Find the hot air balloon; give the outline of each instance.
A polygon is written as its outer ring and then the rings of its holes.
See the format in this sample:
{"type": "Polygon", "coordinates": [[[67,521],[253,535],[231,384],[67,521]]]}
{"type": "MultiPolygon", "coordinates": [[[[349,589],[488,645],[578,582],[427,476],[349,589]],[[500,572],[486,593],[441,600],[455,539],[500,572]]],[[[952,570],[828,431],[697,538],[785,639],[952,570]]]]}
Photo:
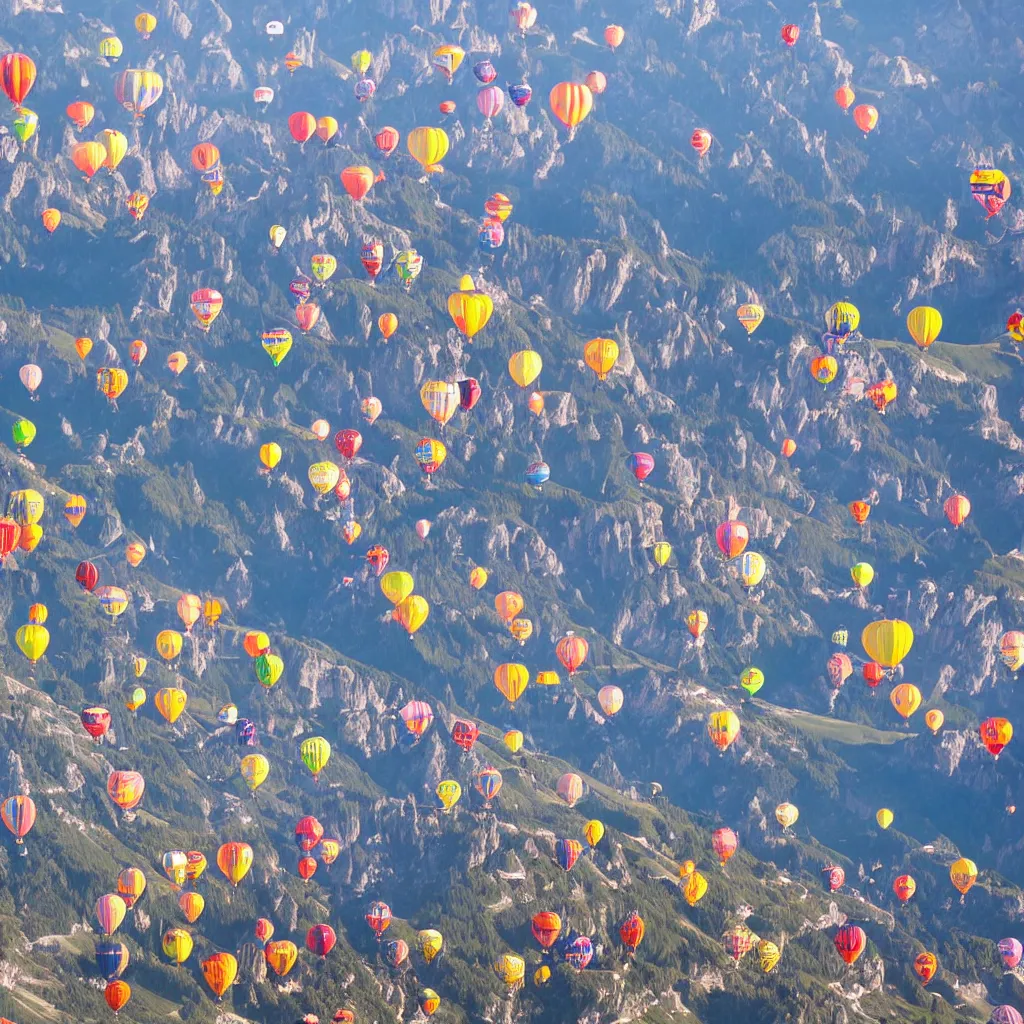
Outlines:
{"type": "Polygon", "coordinates": [[[455,780],[447,779],[449,780],[442,780],[437,786],[435,792],[443,807],[445,813],[449,813],[462,796],[462,786],[455,780]]]}
{"type": "Polygon", "coordinates": [[[837,104],[844,112],[848,111],[855,101],[855,92],[848,84],[844,84],[837,89],[834,94],[834,99],[837,104]]]}
{"type": "Polygon", "coordinates": [[[914,896],[917,887],[916,882],[913,877],[907,874],[901,874],[893,881],[893,890],[898,900],[902,903],[906,903],[914,896]]]}
{"type": "Polygon", "coordinates": [[[1013,970],[1019,965],[1024,954],[1024,947],[1018,939],[1014,938],[1004,938],[998,942],[998,950],[1004,966],[1008,970],[1013,970]]]}
{"type": "Polygon", "coordinates": [[[998,214],[1009,198],[1011,193],[1011,184],[1009,179],[1002,171],[992,168],[976,168],[970,176],[970,188],[972,197],[985,209],[988,219],[998,214]]]}
{"type": "Polygon", "coordinates": [[[498,666],[494,673],[494,683],[499,692],[508,700],[510,704],[514,704],[521,697],[529,682],[529,670],[521,664],[506,663],[498,666]]]}
{"type": "Polygon", "coordinates": [[[432,63],[435,69],[445,75],[446,80],[450,84],[455,74],[465,57],[465,53],[461,47],[451,44],[444,44],[434,51],[432,57],[432,63]]]}
{"type": "Polygon", "coordinates": [[[591,849],[594,849],[601,841],[605,834],[605,826],[600,820],[592,820],[587,822],[583,829],[583,835],[591,849]]]}
{"type": "Polygon", "coordinates": [[[505,99],[504,91],[498,85],[486,85],[477,92],[476,102],[479,111],[488,121],[499,114],[503,108],[505,99]]]}
{"type": "Polygon", "coordinates": [[[707,728],[708,735],[720,753],[724,753],[739,735],[740,729],[739,719],[732,710],[711,712],[708,719],[707,728]]]}
{"type": "Polygon", "coordinates": [[[111,719],[110,711],[105,708],[95,706],[86,708],[81,712],[80,719],[85,731],[98,743],[110,728],[111,719]]]}
{"type": "Polygon", "coordinates": [[[866,948],[867,938],[865,932],[858,926],[847,924],[841,927],[834,938],[834,944],[837,951],[847,965],[853,965],[866,948]]]}
{"type": "Polygon", "coordinates": [[[346,168],[340,173],[340,180],[347,193],[354,201],[359,202],[366,196],[375,183],[375,175],[371,168],[363,165],[354,165],[346,168]]]}
{"type": "Polygon", "coordinates": [[[745,524],[737,520],[728,520],[718,526],[716,532],[716,541],[719,548],[727,559],[732,559],[743,553],[749,540],[749,533],[745,524]]]}
{"type": "Polygon", "coordinates": [[[130,956],[127,946],[120,942],[103,941],[96,943],[95,952],[95,959],[101,976],[108,980],[112,980],[120,976],[127,967],[129,962],[130,956]]]}
{"type": "Polygon", "coordinates": [[[30,623],[21,627],[16,631],[15,638],[16,644],[24,656],[29,660],[30,664],[34,665],[43,657],[50,642],[50,635],[45,626],[30,623]]]}
{"type": "Polygon", "coordinates": [[[217,290],[208,288],[201,288],[192,292],[190,301],[193,314],[198,322],[201,330],[209,331],[210,327],[222,310],[223,306],[223,297],[217,290]]]}
{"type": "Polygon", "coordinates": [[[507,86],[507,90],[512,101],[518,108],[523,108],[529,103],[532,97],[532,89],[527,83],[512,83],[507,86]]]}
{"type": "Polygon", "coordinates": [[[85,101],[74,101],[67,106],[66,110],[66,114],[79,130],[84,130],[91,122],[95,115],[95,109],[92,103],[85,101]]]}
{"type": "Polygon", "coordinates": [[[126,69],[115,82],[115,98],[123,107],[133,113],[134,117],[138,119],[142,118],[147,110],[159,100],[163,91],[163,79],[156,71],[140,69],[126,69]]]}
{"type": "Polygon", "coordinates": [[[249,844],[242,842],[227,842],[220,847],[217,854],[217,864],[222,873],[231,883],[234,888],[241,882],[248,873],[252,865],[254,857],[253,850],[249,844]]]}
{"type": "Polygon", "coordinates": [[[946,517],[953,526],[957,528],[967,519],[970,514],[971,508],[971,502],[963,495],[955,494],[947,498],[943,507],[946,517]]]}
{"type": "Polygon", "coordinates": [[[864,650],[872,660],[887,668],[895,668],[909,652],[913,644],[914,636],[912,628],[906,623],[900,620],[880,620],[870,624],[863,630],[861,639],[864,650]]]}
{"type": "Polygon", "coordinates": [[[274,940],[267,943],[264,950],[264,954],[266,962],[278,977],[286,976],[294,965],[298,957],[298,950],[295,944],[289,940],[274,940]]]}
{"type": "Polygon", "coordinates": [[[845,883],[845,872],[843,868],[835,865],[829,865],[822,869],[825,876],[825,880],[830,892],[838,891],[845,883]]]}
{"type": "Polygon", "coordinates": [[[869,104],[860,104],[854,108],[853,113],[854,120],[858,128],[867,136],[877,125],[879,118],[878,110],[873,106],[869,104]]]}
{"type": "Polygon", "coordinates": [[[205,980],[219,1002],[227,990],[233,983],[237,976],[238,968],[237,960],[232,954],[225,952],[217,952],[207,959],[202,961],[201,965],[205,980]]]}
{"type": "Polygon", "coordinates": [[[315,782],[326,766],[331,756],[331,744],[322,737],[312,737],[303,740],[300,749],[300,755],[303,762],[312,774],[315,782]]]}
{"type": "MultiPolygon", "coordinates": [[[[24,847],[24,838],[33,827],[36,819],[36,806],[31,797],[24,795],[15,795],[5,798],[0,804],[0,819],[14,836],[16,845],[24,847]]],[[[26,851],[22,849],[21,856],[27,855],[26,851]]]]}
{"type": "Polygon", "coordinates": [[[701,161],[707,154],[712,146],[713,138],[710,132],[702,128],[698,128],[693,131],[690,140],[690,145],[698,154],[701,161]]]}
{"type": "Polygon", "coordinates": [[[493,312],[493,302],[490,296],[476,289],[471,278],[467,274],[460,283],[460,289],[450,294],[448,298],[448,311],[457,329],[469,339],[473,338],[488,322],[493,312]]]}
{"type": "Polygon", "coordinates": [[[707,629],[709,620],[706,612],[702,610],[693,610],[687,614],[687,622],[688,630],[695,639],[699,639],[707,629]]]}
{"type": "Polygon", "coordinates": [[[752,697],[763,687],[765,680],[764,674],[759,668],[753,667],[748,667],[741,675],[740,682],[743,689],[752,697]]]}
{"type": "Polygon", "coordinates": [[[577,636],[570,631],[556,643],[556,655],[563,666],[568,671],[570,678],[574,675],[585,662],[589,652],[589,644],[584,638],[577,636]]]}
{"type": "Polygon", "coordinates": [[[712,846],[715,853],[718,857],[723,868],[727,862],[735,853],[739,844],[739,837],[731,828],[721,827],[712,832],[712,846]]]}
{"type": "Polygon", "coordinates": [[[503,778],[499,770],[491,766],[487,766],[476,775],[475,787],[484,799],[486,808],[490,808],[492,800],[496,798],[503,786],[503,778]]]}
{"type": "Polygon", "coordinates": [[[549,101],[552,112],[559,121],[569,129],[570,139],[577,127],[590,114],[593,104],[593,95],[587,85],[565,81],[555,85],[550,92],[549,101]]]}
{"type": "Polygon", "coordinates": [[[421,166],[425,172],[430,173],[430,168],[438,166],[447,154],[450,143],[448,135],[443,129],[436,127],[417,127],[407,135],[407,148],[409,153],[421,166]]]}
{"type": "Polygon", "coordinates": [[[795,805],[785,802],[778,805],[775,810],[775,817],[784,830],[788,830],[795,824],[799,817],[799,810],[795,805]]]}
{"type": "Polygon", "coordinates": [[[60,211],[54,208],[47,208],[42,212],[41,219],[44,227],[47,232],[51,234],[55,231],[61,222],[62,215],[60,211]]]}
{"type": "Polygon", "coordinates": [[[794,24],[785,24],[781,30],[781,38],[787,47],[794,47],[799,38],[800,34],[800,29],[798,25],[794,24]]]}
{"type": "Polygon", "coordinates": [[[1013,726],[1006,718],[993,717],[983,721],[979,728],[979,732],[982,744],[997,761],[1000,754],[1013,737],[1013,726]]]}
{"type": "Polygon", "coordinates": [[[432,475],[438,471],[447,457],[447,448],[441,441],[423,437],[414,448],[414,456],[422,472],[427,475],[432,475]]]}
{"type": "Polygon", "coordinates": [[[0,60],[0,86],[14,106],[20,106],[32,88],[36,78],[36,66],[32,59],[23,53],[13,52],[4,55],[0,60]]]}
{"type": "Polygon", "coordinates": [[[918,306],[911,310],[906,319],[908,331],[918,347],[922,350],[928,349],[938,337],[942,327],[942,317],[938,310],[927,306],[918,306]]]}
{"type": "Polygon", "coordinates": [[[978,872],[976,864],[970,859],[961,857],[950,866],[950,879],[953,885],[961,894],[961,903],[966,894],[973,886],[977,879],[978,872]]]}
{"type": "Polygon", "coordinates": [[[744,303],[737,308],[736,314],[737,318],[749,335],[753,334],[764,320],[765,312],[761,305],[750,303],[744,303]]]}
{"type": "Polygon", "coordinates": [[[100,897],[96,902],[94,912],[101,931],[104,935],[109,936],[115,932],[123,921],[127,910],[126,903],[119,894],[108,893],[100,897]]]}
{"type": "Polygon", "coordinates": [[[880,827],[884,830],[888,829],[894,820],[893,812],[887,808],[881,808],[876,813],[876,820],[880,827]]]}
{"type": "Polygon", "coordinates": [[[811,360],[810,367],[810,372],[815,379],[825,387],[834,380],[838,373],[838,362],[832,355],[817,355],[811,360]]]}
{"type": "Polygon", "coordinates": [[[624,696],[622,690],[616,686],[609,685],[601,688],[598,693],[598,701],[604,713],[610,717],[615,715],[621,710],[624,700],[624,696]]]}
{"type": "Polygon", "coordinates": [[[559,779],[556,785],[556,791],[559,796],[569,807],[573,807],[584,796],[584,784],[580,776],[574,773],[565,773],[559,779]]]}
{"type": "Polygon", "coordinates": [[[944,723],[944,714],[940,710],[932,709],[927,712],[925,716],[925,724],[932,732],[936,736],[944,723]]]}
{"type": "Polygon", "coordinates": [[[920,691],[914,684],[900,683],[890,693],[890,700],[897,713],[907,721],[920,706],[922,699],[920,691]]]}

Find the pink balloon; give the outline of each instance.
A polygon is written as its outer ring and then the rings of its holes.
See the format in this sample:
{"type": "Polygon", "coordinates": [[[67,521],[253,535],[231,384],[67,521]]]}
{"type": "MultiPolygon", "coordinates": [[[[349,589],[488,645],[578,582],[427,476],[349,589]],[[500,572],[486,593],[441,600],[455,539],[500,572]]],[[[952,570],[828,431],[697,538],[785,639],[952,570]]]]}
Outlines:
{"type": "Polygon", "coordinates": [[[425,540],[429,534],[431,527],[431,521],[424,519],[417,521],[415,528],[418,535],[421,539],[425,540]]]}

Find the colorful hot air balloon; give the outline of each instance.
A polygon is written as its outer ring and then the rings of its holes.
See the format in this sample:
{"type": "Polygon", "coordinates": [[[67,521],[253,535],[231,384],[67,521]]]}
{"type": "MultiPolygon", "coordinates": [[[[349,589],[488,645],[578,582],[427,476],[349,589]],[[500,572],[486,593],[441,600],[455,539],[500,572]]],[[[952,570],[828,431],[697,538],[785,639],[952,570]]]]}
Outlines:
{"type": "Polygon", "coordinates": [[[781,30],[781,38],[787,47],[794,47],[800,36],[800,27],[795,24],[785,24],[781,30]]]}
{"type": "Polygon", "coordinates": [[[957,528],[970,516],[971,504],[968,498],[960,494],[955,494],[947,498],[943,506],[944,512],[947,518],[952,525],[957,528]]]}
{"type": "Polygon", "coordinates": [[[579,83],[561,82],[553,87],[549,96],[549,102],[553,114],[569,131],[571,137],[580,123],[590,114],[593,104],[593,95],[587,86],[579,83]]]}
{"type": "Polygon", "coordinates": [[[902,903],[906,903],[914,896],[917,887],[915,879],[911,876],[907,874],[901,874],[893,881],[893,890],[898,900],[902,903]]]}
{"type": "Polygon", "coordinates": [[[601,688],[598,693],[598,701],[604,713],[610,717],[615,715],[621,710],[624,700],[624,696],[622,690],[616,686],[609,685],[601,688]]]}
{"type": "Polygon", "coordinates": [[[901,683],[890,692],[890,700],[897,713],[907,721],[920,706],[922,699],[920,691],[914,684],[901,683]]]}
{"type": "Polygon", "coordinates": [[[850,924],[841,926],[834,939],[834,944],[837,951],[847,965],[853,965],[866,948],[867,938],[863,928],[850,924]]]}
{"type": "Polygon", "coordinates": [[[460,289],[450,294],[448,298],[448,311],[457,329],[469,339],[473,338],[488,322],[493,312],[493,301],[489,295],[476,289],[471,278],[467,274],[460,283],[460,289]]]}
{"type": "Polygon", "coordinates": [[[227,842],[220,847],[217,854],[217,864],[222,873],[231,883],[234,888],[241,882],[248,873],[252,865],[254,858],[253,850],[249,844],[242,842],[227,842]]]}
{"type": "Polygon", "coordinates": [[[993,717],[983,721],[979,728],[979,732],[982,744],[997,761],[1000,754],[1013,737],[1013,726],[1006,718],[993,717]]]}
{"type": "Polygon", "coordinates": [[[361,201],[368,193],[375,183],[375,175],[371,168],[363,165],[354,165],[346,168],[340,174],[341,183],[350,197],[357,202],[361,201]]]}
{"type": "Polygon", "coordinates": [[[450,143],[448,135],[443,129],[436,127],[417,127],[407,135],[407,148],[409,153],[421,166],[425,172],[430,173],[430,168],[439,166],[449,150],[450,143]]]}
{"type": "MultiPolygon", "coordinates": [[[[24,846],[24,838],[33,827],[36,819],[36,806],[31,797],[24,795],[16,795],[5,798],[0,804],[0,818],[8,829],[15,837],[15,845],[24,846]]],[[[26,855],[24,849],[21,855],[26,855]]]]}
{"type": "Polygon", "coordinates": [[[589,651],[589,644],[584,638],[577,636],[570,631],[556,643],[556,655],[563,666],[568,671],[570,678],[581,668],[587,658],[589,651]]]}
{"type": "Polygon", "coordinates": [[[765,312],[762,306],[754,303],[744,303],[737,308],[736,314],[737,318],[749,335],[753,334],[764,320],[765,316],[765,312]]]}
{"type": "Polygon", "coordinates": [[[123,107],[133,113],[135,118],[142,118],[147,110],[159,100],[163,91],[163,79],[156,71],[139,69],[126,69],[115,82],[115,98],[123,107]]]}
{"type": "Polygon", "coordinates": [[[238,966],[236,958],[232,954],[225,952],[217,952],[207,959],[202,961],[201,965],[205,980],[219,1002],[229,987],[233,984],[238,972],[238,966]]]}
{"type": "Polygon", "coordinates": [[[970,859],[961,857],[950,866],[950,878],[953,885],[960,893],[962,898],[972,888],[977,879],[978,872],[976,864],[970,859]]]}
{"type": "Polygon", "coordinates": [[[312,737],[303,740],[300,749],[300,755],[303,762],[312,774],[315,781],[326,766],[331,756],[331,744],[322,737],[312,737]]]}
{"type": "Polygon", "coordinates": [[[732,710],[711,712],[708,719],[707,728],[708,735],[720,753],[724,753],[739,735],[740,729],[739,719],[732,710]]]}
{"type": "Polygon", "coordinates": [[[701,161],[710,150],[713,142],[713,138],[710,132],[702,128],[698,128],[693,131],[690,140],[690,145],[698,154],[701,161]]]}
{"type": "Polygon", "coordinates": [[[918,306],[911,310],[906,319],[908,331],[918,347],[922,350],[928,349],[938,337],[942,327],[942,317],[938,310],[927,306],[918,306]]]}
{"type": "Polygon", "coordinates": [[[500,771],[490,765],[476,775],[475,787],[484,799],[486,808],[490,808],[492,800],[496,798],[503,786],[503,778],[500,771]]]}
{"type": "Polygon", "coordinates": [[[23,53],[13,52],[4,55],[0,60],[0,86],[14,106],[21,106],[24,100],[32,88],[36,78],[36,66],[32,59],[23,53]]]}

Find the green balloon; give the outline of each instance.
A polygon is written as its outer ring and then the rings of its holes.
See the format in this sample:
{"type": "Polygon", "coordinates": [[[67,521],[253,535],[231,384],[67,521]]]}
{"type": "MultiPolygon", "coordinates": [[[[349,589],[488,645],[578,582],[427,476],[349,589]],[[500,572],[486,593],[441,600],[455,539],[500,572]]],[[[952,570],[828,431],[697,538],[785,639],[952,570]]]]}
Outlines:
{"type": "Polygon", "coordinates": [[[23,418],[18,420],[13,424],[12,431],[13,440],[15,445],[20,448],[29,446],[36,436],[37,430],[35,425],[29,420],[23,418]]]}
{"type": "Polygon", "coordinates": [[[755,667],[749,667],[741,674],[741,685],[748,693],[751,696],[755,695],[764,685],[765,679],[763,672],[759,669],[755,667]]]}
{"type": "Polygon", "coordinates": [[[267,653],[257,658],[255,662],[255,671],[260,684],[266,688],[272,688],[281,678],[284,668],[283,660],[275,654],[267,653]]]}

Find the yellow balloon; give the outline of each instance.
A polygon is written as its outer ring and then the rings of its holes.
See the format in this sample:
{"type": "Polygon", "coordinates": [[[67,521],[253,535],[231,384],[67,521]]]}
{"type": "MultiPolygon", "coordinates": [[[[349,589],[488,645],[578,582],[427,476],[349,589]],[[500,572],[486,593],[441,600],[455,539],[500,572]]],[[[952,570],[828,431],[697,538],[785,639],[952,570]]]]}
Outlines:
{"type": "Polygon", "coordinates": [[[437,164],[444,158],[448,151],[450,143],[447,134],[443,129],[436,127],[417,127],[410,132],[407,137],[407,147],[409,152],[418,163],[425,169],[437,164]]]}
{"type": "Polygon", "coordinates": [[[706,895],[708,888],[708,883],[706,878],[700,873],[694,870],[689,876],[683,891],[683,895],[690,907],[694,906],[706,895]]]}
{"type": "Polygon", "coordinates": [[[154,696],[154,704],[161,715],[169,724],[174,724],[183,712],[187,703],[187,693],[179,688],[161,688],[154,696]]]}
{"type": "Polygon", "coordinates": [[[862,632],[862,645],[865,651],[872,660],[888,668],[895,668],[910,651],[914,640],[914,633],[909,624],[900,620],[880,620],[867,625],[862,632]]]}
{"type": "Polygon", "coordinates": [[[427,929],[417,932],[417,943],[421,953],[426,963],[429,964],[433,961],[441,950],[443,945],[443,939],[442,935],[439,931],[432,929],[427,929]]]}
{"type": "Polygon", "coordinates": [[[422,386],[420,392],[421,403],[432,418],[441,425],[446,425],[460,408],[461,394],[459,386],[455,382],[435,381],[426,381],[422,386]]]}
{"type": "Polygon", "coordinates": [[[522,388],[528,387],[538,378],[543,366],[543,361],[539,353],[531,350],[525,350],[514,353],[509,360],[508,366],[509,372],[514,381],[522,388]]]}
{"type": "Polygon", "coordinates": [[[259,453],[260,460],[265,467],[269,470],[273,470],[280,462],[282,455],[282,451],[280,447],[277,443],[271,442],[261,446],[259,453]]]}
{"type": "Polygon", "coordinates": [[[892,689],[890,696],[890,700],[897,713],[907,721],[921,705],[922,697],[920,690],[914,684],[902,683],[892,689]]]}
{"type": "Polygon", "coordinates": [[[410,637],[418,631],[426,621],[429,615],[430,606],[426,599],[419,595],[411,594],[396,605],[393,611],[393,616],[406,630],[410,637]]]}
{"type": "Polygon", "coordinates": [[[775,814],[777,820],[784,829],[789,829],[795,824],[799,817],[799,809],[791,803],[785,802],[780,804],[776,807],[775,814]]]}
{"type": "Polygon", "coordinates": [[[744,587],[748,589],[755,587],[763,580],[766,570],[766,563],[763,557],[757,552],[745,551],[740,559],[740,576],[744,587]]]}
{"type": "Polygon", "coordinates": [[[477,590],[481,589],[486,585],[489,575],[487,569],[480,567],[474,567],[470,573],[469,582],[471,587],[477,590]]]}
{"type": "Polygon", "coordinates": [[[970,859],[961,857],[950,866],[950,878],[953,885],[963,896],[971,889],[977,880],[978,870],[976,864],[970,859]]]}
{"type": "Polygon", "coordinates": [[[43,497],[38,491],[31,489],[24,489],[12,492],[8,500],[7,515],[15,520],[22,527],[38,523],[45,511],[45,503],[43,497]]]}
{"type": "Polygon", "coordinates": [[[519,730],[514,729],[507,731],[504,735],[504,741],[506,746],[513,754],[518,752],[522,747],[524,740],[524,734],[519,730]]]}
{"type": "Polygon", "coordinates": [[[763,307],[758,304],[746,303],[739,306],[736,312],[737,318],[749,335],[753,334],[764,320],[765,314],[763,307]]]}
{"type": "Polygon", "coordinates": [[[587,365],[597,376],[599,380],[604,381],[617,362],[619,355],[619,347],[614,340],[606,338],[596,338],[588,341],[584,349],[584,359],[587,365]]]}
{"type": "Polygon", "coordinates": [[[412,594],[415,586],[413,577],[409,573],[401,571],[393,571],[387,573],[381,578],[380,585],[382,592],[393,605],[398,605],[412,594]]]}
{"type": "Polygon", "coordinates": [[[490,296],[474,289],[461,289],[450,294],[447,305],[449,313],[457,329],[471,340],[488,322],[493,312],[493,301],[490,296]]]}
{"type": "Polygon", "coordinates": [[[456,803],[460,800],[462,793],[462,787],[456,780],[448,779],[440,782],[436,788],[436,794],[443,806],[445,813],[448,813],[456,803]]]}
{"type": "Polygon", "coordinates": [[[269,774],[270,767],[269,762],[263,754],[249,754],[241,759],[239,771],[251,792],[255,792],[266,780],[269,774]]]}
{"type": "Polygon", "coordinates": [[[942,329],[942,317],[938,310],[932,307],[924,306],[918,306],[911,310],[907,317],[907,329],[914,341],[920,349],[925,350],[934,343],[942,329]]]}
{"type": "Polygon", "coordinates": [[[276,248],[280,248],[287,236],[287,230],[282,225],[276,224],[269,229],[269,237],[272,245],[276,248]]]}
{"type": "Polygon", "coordinates": [[[189,932],[180,928],[173,928],[164,933],[162,940],[162,948],[165,955],[173,962],[179,964],[187,960],[193,950],[193,941],[189,932]]]}
{"type": "Polygon", "coordinates": [[[871,583],[875,575],[873,567],[868,563],[864,562],[860,562],[851,567],[851,576],[856,585],[860,587],[866,587],[871,583]]]}
{"type": "Polygon", "coordinates": [[[318,494],[325,494],[334,488],[340,479],[340,468],[331,461],[323,461],[312,464],[308,470],[308,480],[318,494]]]}
{"type": "Polygon", "coordinates": [[[15,637],[17,645],[25,657],[34,665],[42,658],[48,647],[50,640],[50,635],[45,626],[37,624],[27,624],[20,627],[17,631],[15,637]]]}
{"type": "Polygon", "coordinates": [[[925,716],[925,722],[928,728],[932,731],[933,735],[937,735],[938,732],[942,727],[944,723],[944,715],[942,711],[937,709],[930,709],[925,716]]]}
{"type": "Polygon", "coordinates": [[[876,820],[879,826],[884,830],[888,829],[894,820],[893,812],[887,808],[880,808],[876,814],[876,820]]]}
{"type": "Polygon", "coordinates": [[[588,845],[592,848],[596,847],[603,837],[605,833],[605,827],[601,821],[595,819],[587,822],[583,829],[583,833],[588,845]]]}
{"type": "Polygon", "coordinates": [[[494,684],[499,691],[512,705],[521,697],[529,682],[529,670],[521,664],[507,663],[498,666],[494,674],[494,684]]]}
{"type": "Polygon", "coordinates": [[[506,952],[494,961],[493,968],[496,974],[510,987],[517,985],[523,980],[525,973],[525,961],[517,955],[506,952]]]}
{"type": "Polygon", "coordinates": [[[170,661],[177,657],[181,652],[183,641],[182,635],[176,631],[172,630],[164,630],[159,632],[156,638],[156,648],[158,652],[165,660],[170,661]]]}
{"type": "Polygon", "coordinates": [[[663,541],[655,544],[653,551],[654,560],[659,567],[664,567],[672,557],[673,550],[671,544],[663,541]]]}

